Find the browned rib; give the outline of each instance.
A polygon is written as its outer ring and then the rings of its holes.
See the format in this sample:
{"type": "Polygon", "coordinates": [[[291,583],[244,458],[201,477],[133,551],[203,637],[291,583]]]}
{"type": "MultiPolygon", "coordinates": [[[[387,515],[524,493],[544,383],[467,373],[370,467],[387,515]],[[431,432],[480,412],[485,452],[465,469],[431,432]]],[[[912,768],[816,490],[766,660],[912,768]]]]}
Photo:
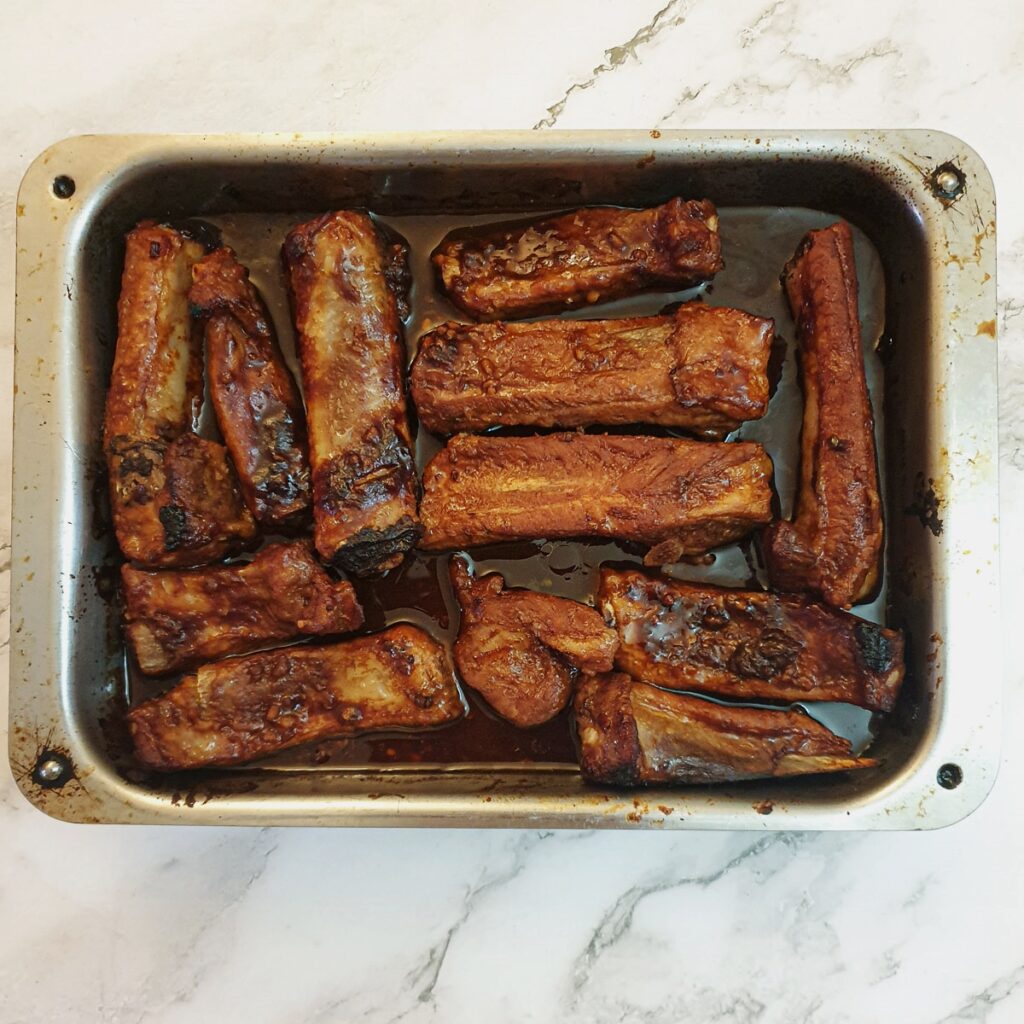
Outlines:
{"type": "Polygon", "coordinates": [[[402,624],[371,636],[329,646],[300,646],[259,653],[204,666],[166,694],[128,710],[128,719],[137,757],[147,767],[164,771],[243,763],[305,742],[378,730],[431,728],[463,717],[464,707],[442,645],[417,627],[402,624]]]}
{"type": "Polygon", "coordinates": [[[566,427],[644,423],[681,427],[705,437],[721,438],[747,420],[760,418],[766,412],[769,398],[767,371],[774,323],[737,310],[686,303],[672,315],[616,320],[552,320],[522,323],[462,324],[447,322],[422,337],[410,378],[412,395],[422,424],[434,433],[477,432],[496,426],[566,427]]]}
{"type": "Polygon", "coordinates": [[[590,207],[538,220],[529,219],[455,230],[445,237],[431,256],[442,289],[459,309],[479,320],[535,316],[598,303],[652,289],[681,289],[706,280],[723,268],[717,213],[712,202],[675,198],[659,207],[638,210],[613,207],[590,207]]]}
{"type": "Polygon", "coordinates": [[[857,305],[857,283],[851,230],[844,221],[808,234],[785,269],[783,279],[796,323],[805,405],[801,442],[801,469],[793,522],[774,523],[765,534],[765,554],[773,586],[782,590],[815,592],[834,606],[847,608],[867,598],[877,588],[884,533],[871,408],[865,379],[857,305]]]}
{"type": "Polygon", "coordinates": [[[238,473],[245,502],[261,526],[272,528],[288,526],[306,517],[310,511],[309,474],[305,417],[300,394],[278,345],[272,321],[245,268],[239,263],[231,249],[224,247],[212,252],[193,266],[189,300],[193,314],[205,320],[206,354],[212,401],[220,430],[238,473]]]}
{"type": "Polygon", "coordinates": [[[317,563],[308,540],[265,547],[248,563],[183,571],[144,572],[126,565],[122,568],[125,630],[128,642],[143,672],[150,674],[170,673],[227,655],[244,653],[270,643],[299,636],[344,633],[361,627],[364,618],[351,583],[333,581],[317,563]]]}
{"type": "Polygon", "coordinates": [[[535,538],[600,537],[631,541],[650,546],[646,564],[666,564],[739,538],[770,519],[771,461],[760,446],[753,443],[719,444],[641,436],[608,436],[571,433],[524,437],[482,437],[457,434],[426,467],[421,515],[425,532],[420,546],[428,550],[456,549],[491,543],[535,538]]]}
{"type": "Polygon", "coordinates": [[[408,286],[405,240],[383,238],[368,215],[343,211],[328,214],[295,228],[284,242],[283,255],[298,338],[308,417],[316,547],[322,558],[359,574],[396,566],[420,532],[416,509],[417,485],[402,377],[403,346],[400,313],[408,286]]]}
{"type": "Polygon", "coordinates": [[[574,698],[574,713],[580,748],[581,771],[588,781],[621,786],[719,783],[769,777],[831,772],[876,766],[876,759],[853,756],[849,742],[799,711],[761,709],[717,704],[703,699],[668,692],[618,674],[584,676],[574,698]]]}
{"type": "Polygon", "coordinates": [[[617,641],[614,631],[607,628],[596,610],[574,601],[524,589],[505,589],[504,579],[494,572],[476,580],[463,558],[453,557],[450,564],[451,582],[463,613],[454,651],[456,666],[463,681],[484,696],[497,713],[519,727],[526,728],[542,724],[557,715],[568,703],[577,669],[594,672],[611,670],[617,641]]]}
{"type": "Polygon", "coordinates": [[[649,576],[643,572],[602,569],[597,602],[607,621],[617,628],[620,644],[615,665],[635,678],[674,690],[690,690],[744,700],[846,702],[878,711],[889,711],[895,702],[904,675],[902,635],[807,598],[728,589],[649,576]]]}
{"type": "Polygon", "coordinates": [[[203,248],[170,228],[144,223],[128,234],[118,314],[118,340],[105,411],[104,439],[115,533],[125,557],[150,566],[190,565],[213,560],[238,549],[255,535],[255,523],[243,503],[225,448],[190,433],[202,398],[202,356],[200,340],[190,320],[187,296],[194,262],[202,256],[203,248]]]}
{"type": "Polygon", "coordinates": [[[105,430],[107,443],[120,436],[170,441],[192,428],[202,401],[203,379],[201,338],[189,318],[188,301],[192,265],[203,256],[204,248],[171,228],[145,222],[126,235],[125,261],[118,310],[118,338],[106,407],[105,430]]]}
{"type": "Polygon", "coordinates": [[[118,439],[107,450],[115,528],[124,556],[143,565],[156,568],[201,565],[237,552],[256,537],[256,524],[241,498],[236,477],[224,447],[189,432],[170,442],[118,439]]]}

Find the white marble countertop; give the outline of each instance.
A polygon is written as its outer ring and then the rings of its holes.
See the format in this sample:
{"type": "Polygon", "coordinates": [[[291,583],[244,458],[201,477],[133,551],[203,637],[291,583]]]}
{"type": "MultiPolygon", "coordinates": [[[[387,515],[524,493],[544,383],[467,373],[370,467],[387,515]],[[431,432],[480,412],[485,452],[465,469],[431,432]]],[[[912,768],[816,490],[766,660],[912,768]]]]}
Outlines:
{"type": "MultiPolygon", "coordinates": [[[[51,821],[25,803],[7,772],[0,772],[0,1022],[365,1021],[793,1022],[1014,1023],[1024,1020],[1024,825],[1013,787],[1024,780],[1023,672],[1006,645],[1005,762],[993,793],[977,813],[950,830],[918,834],[585,833],[298,830],[77,827],[51,821]]],[[[0,400],[9,404],[13,311],[15,193],[23,170],[38,152],[60,137],[83,132],[561,127],[931,127],[961,135],[989,162],[999,196],[1004,622],[1020,628],[1024,543],[1007,512],[1024,498],[1024,145],[1019,104],[1024,91],[1024,12],[1018,0],[823,3],[806,0],[566,0],[303,3],[59,4],[22,4],[0,39],[4,143],[0,153],[0,400]]],[[[4,604],[8,587],[10,406],[0,418],[0,537],[4,604]]]]}

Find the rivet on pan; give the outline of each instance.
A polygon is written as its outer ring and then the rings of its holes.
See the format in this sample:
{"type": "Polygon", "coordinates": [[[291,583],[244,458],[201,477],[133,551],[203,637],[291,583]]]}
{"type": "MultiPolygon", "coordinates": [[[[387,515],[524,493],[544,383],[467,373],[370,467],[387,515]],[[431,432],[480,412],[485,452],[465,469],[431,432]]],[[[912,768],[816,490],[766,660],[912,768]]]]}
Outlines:
{"type": "Polygon", "coordinates": [[[67,757],[55,751],[44,751],[39,757],[33,772],[33,779],[41,788],[58,788],[68,781],[72,774],[72,768],[71,763],[67,757]]]}
{"type": "Polygon", "coordinates": [[[941,199],[953,199],[959,197],[965,188],[965,180],[962,172],[954,164],[946,163],[936,168],[931,177],[932,188],[941,199]]]}
{"type": "Polygon", "coordinates": [[[952,790],[958,787],[963,781],[963,774],[962,769],[957,765],[952,763],[948,763],[941,766],[938,771],[936,778],[939,785],[944,788],[952,790]]]}
{"type": "Polygon", "coordinates": [[[52,189],[55,196],[62,199],[68,199],[74,194],[76,187],[74,180],[70,177],[66,175],[58,175],[54,180],[52,184],[52,189]]]}

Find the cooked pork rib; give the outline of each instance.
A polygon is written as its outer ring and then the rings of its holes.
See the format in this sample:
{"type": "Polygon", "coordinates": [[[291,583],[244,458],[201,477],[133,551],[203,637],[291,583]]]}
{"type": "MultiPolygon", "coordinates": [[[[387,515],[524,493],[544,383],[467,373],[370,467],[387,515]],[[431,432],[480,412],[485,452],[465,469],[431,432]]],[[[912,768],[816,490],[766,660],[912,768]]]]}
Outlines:
{"type": "Polygon", "coordinates": [[[157,439],[168,442],[192,429],[203,399],[202,339],[189,317],[188,298],[192,265],[204,255],[203,246],[170,228],[144,221],[126,236],[126,253],[118,311],[118,338],[107,401],[105,428],[108,442],[119,436],[157,439]]]}
{"type": "Polygon", "coordinates": [[[143,673],[164,674],[230,654],[241,654],[270,643],[303,635],[318,635],[348,632],[362,626],[363,614],[350,582],[334,582],[314,558],[309,541],[266,546],[248,563],[180,571],[145,572],[127,565],[121,569],[126,637],[143,673]]]}
{"type": "Polygon", "coordinates": [[[621,640],[615,664],[635,678],[670,689],[695,691],[743,700],[848,702],[880,712],[892,709],[904,675],[902,635],[802,596],[736,590],[657,577],[636,570],[620,571],[602,569],[597,604],[621,640]]]}
{"type": "Polygon", "coordinates": [[[107,447],[115,531],[125,557],[142,565],[156,568],[198,565],[218,560],[247,546],[256,536],[256,525],[242,499],[233,467],[223,446],[188,432],[170,442],[118,438],[107,447]]]}
{"type": "Polygon", "coordinates": [[[883,525],[871,407],[866,385],[857,306],[857,282],[851,229],[844,221],[825,229],[808,233],[784,271],[783,279],[796,324],[805,404],[801,441],[801,468],[793,521],[776,523],[766,531],[764,548],[771,581],[776,589],[815,592],[832,605],[847,608],[867,598],[877,587],[883,543],[883,525]]]}
{"type": "Polygon", "coordinates": [[[441,725],[464,716],[464,706],[442,646],[419,628],[403,623],[377,634],[334,645],[289,647],[226,660],[202,667],[169,692],[128,710],[128,720],[138,759],[149,768],[166,771],[245,762],[308,741],[386,729],[422,729],[441,725]]]}
{"type": "Polygon", "coordinates": [[[458,638],[453,649],[457,669],[464,682],[482,695],[499,715],[523,729],[542,724],[555,716],[567,705],[577,669],[595,672],[611,670],[617,641],[615,632],[606,627],[598,611],[574,601],[524,589],[505,589],[504,578],[495,573],[476,579],[462,557],[451,558],[449,575],[462,612],[458,638]]]}
{"type": "Polygon", "coordinates": [[[849,742],[799,711],[772,710],[726,705],[663,690],[634,680],[622,673],[584,676],[575,694],[573,707],[580,748],[581,771],[588,781],[620,786],[717,783],[759,778],[829,772],[876,766],[876,759],[853,756],[849,742]]]}
{"type": "Polygon", "coordinates": [[[189,316],[188,297],[192,265],[203,255],[203,247],[169,228],[144,222],[128,234],[118,314],[118,339],[105,412],[104,439],[115,533],[125,557],[151,567],[198,564],[220,558],[244,545],[255,536],[256,525],[241,499],[235,475],[223,446],[199,438],[191,432],[202,398],[202,346],[189,316]]]}
{"type": "Polygon", "coordinates": [[[522,437],[456,435],[426,466],[421,516],[425,531],[420,546],[428,550],[456,549],[497,542],[536,538],[601,537],[632,541],[651,546],[645,561],[649,564],[667,564],[736,539],[769,520],[771,463],[761,446],[753,443],[712,443],[640,436],[609,436],[572,433],[522,437]]]}
{"type": "Polygon", "coordinates": [[[710,201],[685,201],[676,197],[661,206],[649,209],[590,207],[538,220],[529,219],[455,230],[444,238],[431,257],[442,289],[459,309],[476,319],[485,320],[534,316],[594,304],[651,289],[680,289],[706,280],[723,268],[717,212],[710,201]]]}
{"type": "Polygon", "coordinates": [[[310,511],[309,472],[305,418],[301,396],[279,348],[270,316],[249,276],[230,248],[216,249],[193,266],[189,301],[193,314],[205,320],[206,354],[212,402],[221,433],[239,476],[243,497],[258,522],[268,528],[286,527],[306,517],[310,511]]]}
{"type": "Polygon", "coordinates": [[[646,423],[680,427],[706,437],[721,438],[747,420],[760,418],[766,412],[769,398],[767,367],[775,324],[737,310],[686,303],[672,315],[615,320],[549,320],[523,323],[443,324],[422,337],[410,377],[411,391],[422,424],[434,433],[475,432],[494,426],[522,425],[552,427],[646,423]]]}
{"type": "Polygon", "coordinates": [[[383,236],[368,215],[343,210],[325,215],[298,227],[288,235],[282,251],[296,327],[308,418],[316,548],[323,558],[358,574],[396,566],[420,533],[416,509],[417,485],[402,377],[403,349],[401,316],[409,283],[405,240],[383,236]]]}

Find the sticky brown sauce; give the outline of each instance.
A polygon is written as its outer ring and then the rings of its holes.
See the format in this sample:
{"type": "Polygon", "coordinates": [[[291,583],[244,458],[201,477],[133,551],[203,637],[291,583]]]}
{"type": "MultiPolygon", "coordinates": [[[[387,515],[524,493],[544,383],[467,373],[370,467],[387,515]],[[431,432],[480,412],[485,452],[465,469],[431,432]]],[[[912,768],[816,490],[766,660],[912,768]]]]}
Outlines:
{"type": "MultiPolygon", "coordinates": [[[[259,765],[277,769],[372,765],[489,764],[575,764],[576,754],[568,710],[543,726],[522,730],[497,717],[481,698],[463,686],[468,713],[460,722],[427,732],[373,734],[304,745],[262,760],[259,765]]],[[[751,209],[719,211],[727,266],[711,287],[637,296],[585,311],[592,318],[655,314],[677,301],[695,299],[774,318],[783,343],[792,339],[792,322],[778,283],[779,271],[807,230],[827,225],[836,218],[810,210],[751,209]]],[[[606,542],[540,540],[475,549],[471,556],[477,572],[500,571],[509,586],[520,586],[593,604],[597,569],[603,564],[640,565],[643,549],[606,542]]],[[[365,612],[365,633],[402,621],[421,626],[451,649],[460,616],[448,579],[448,556],[413,552],[399,567],[379,577],[352,580],[365,612]]],[[[208,219],[247,266],[272,315],[287,362],[299,378],[294,339],[280,267],[279,249],[286,232],[306,218],[301,214],[231,214],[208,219]]],[[[420,216],[385,220],[409,241],[413,285],[405,338],[410,362],[421,334],[445,320],[465,319],[436,292],[428,254],[446,232],[455,226],[493,221],[503,217],[420,216]]],[[[768,415],[761,422],[747,424],[737,435],[764,443],[774,459],[781,511],[788,514],[795,481],[801,405],[794,360],[786,354],[768,415]]],[[[881,437],[881,377],[872,348],[880,332],[884,299],[877,253],[857,231],[857,254],[869,385],[881,437]]],[[[669,575],[731,586],[751,585],[758,574],[750,543],[723,547],[704,563],[666,567],[669,575]]],[[[132,705],[166,691],[177,679],[148,679],[128,659],[125,670],[123,694],[132,705]]],[[[419,472],[444,442],[419,428],[412,413],[419,472]]],[[[674,431],[642,428],[594,428],[596,432],[641,433],[687,436],[674,431]]],[[[856,611],[876,621],[884,606],[884,591],[873,604],[856,611]]],[[[200,424],[200,433],[217,435],[208,400],[200,424]]]]}

